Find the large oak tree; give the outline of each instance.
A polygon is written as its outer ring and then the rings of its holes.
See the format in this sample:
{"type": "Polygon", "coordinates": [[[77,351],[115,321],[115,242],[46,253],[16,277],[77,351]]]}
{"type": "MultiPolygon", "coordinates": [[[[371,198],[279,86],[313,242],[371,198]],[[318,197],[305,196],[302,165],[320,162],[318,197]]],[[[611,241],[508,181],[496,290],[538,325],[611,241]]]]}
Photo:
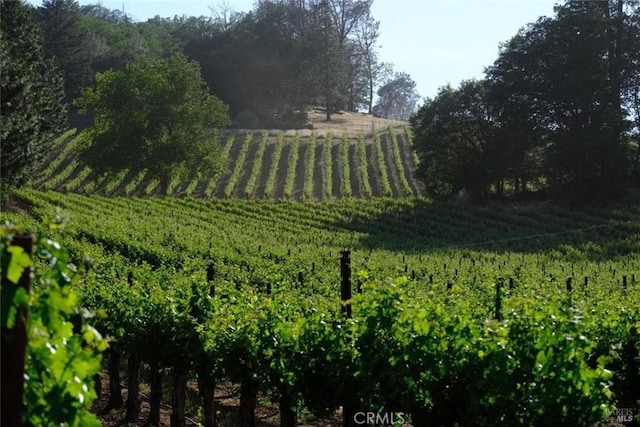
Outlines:
{"type": "Polygon", "coordinates": [[[502,46],[497,60],[488,69],[481,89],[474,94],[471,86],[464,84],[457,91],[446,87],[433,100],[428,100],[412,121],[415,147],[421,158],[420,171],[431,193],[447,194],[463,188],[477,195],[501,194],[507,182],[511,181],[516,192],[530,188],[550,190],[554,194],[584,200],[598,200],[624,194],[631,181],[640,150],[632,162],[634,94],[638,92],[640,71],[640,9],[636,0],[611,0],[595,2],[568,1],[557,7],[555,17],[544,17],[520,30],[514,37],[502,46]]]}
{"type": "Polygon", "coordinates": [[[486,101],[486,90],[484,82],[471,80],[462,83],[457,90],[447,86],[440,89],[436,97],[426,99],[425,103],[410,120],[414,134],[413,143],[420,160],[417,172],[418,176],[425,182],[425,190],[432,196],[448,196],[465,190],[474,197],[481,197],[487,195],[489,186],[494,180],[491,165],[496,159],[492,157],[491,143],[495,141],[496,127],[486,101]]]}
{"type": "Polygon", "coordinates": [[[93,126],[86,130],[88,143],[81,153],[80,158],[98,172],[111,173],[126,169],[134,171],[146,170],[150,176],[161,180],[161,193],[166,194],[172,176],[183,178],[199,178],[214,177],[221,169],[220,140],[221,129],[229,125],[226,105],[210,93],[201,77],[199,67],[196,62],[189,62],[183,55],[176,55],[170,58],[155,61],[140,56],[122,71],[107,71],[96,75],[97,87],[85,90],[77,102],[79,106],[93,115],[93,126]]]}
{"type": "MultiPolygon", "coordinates": [[[[543,167],[546,180],[556,188],[584,198],[601,197],[623,192],[630,168],[627,136],[630,124],[627,113],[629,95],[637,85],[638,59],[640,55],[638,27],[631,14],[638,14],[637,7],[625,9],[623,0],[599,2],[569,2],[556,8],[556,17],[542,18],[522,30],[502,47],[499,58],[486,70],[494,105],[498,106],[503,124],[523,129],[522,124],[533,135],[537,135],[537,148],[543,151],[544,158],[543,167]]],[[[513,143],[518,144],[517,135],[513,135],[513,143]]]]}

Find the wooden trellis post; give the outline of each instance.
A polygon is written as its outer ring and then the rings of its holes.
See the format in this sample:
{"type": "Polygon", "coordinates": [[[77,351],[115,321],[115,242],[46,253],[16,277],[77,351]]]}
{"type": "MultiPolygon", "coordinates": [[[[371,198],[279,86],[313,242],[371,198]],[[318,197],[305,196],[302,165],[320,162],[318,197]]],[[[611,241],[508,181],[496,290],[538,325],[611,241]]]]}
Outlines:
{"type": "MultiPolygon", "coordinates": [[[[341,251],[341,300],[344,302],[350,300],[352,296],[351,283],[351,268],[350,251],[341,251]]],[[[343,314],[348,318],[352,317],[351,303],[346,303],[348,304],[343,305],[342,310],[343,314]]]]}
{"type": "MultiPolygon", "coordinates": [[[[1,379],[1,406],[0,425],[5,426],[22,426],[22,416],[24,409],[23,399],[24,385],[24,371],[27,341],[27,328],[28,308],[20,307],[17,311],[13,328],[2,327],[2,345],[0,375],[1,379]]],[[[2,278],[2,289],[10,289],[15,286],[22,288],[29,294],[31,282],[31,265],[23,271],[16,285],[7,278],[7,271],[3,271],[2,278]]],[[[31,258],[33,252],[34,236],[29,234],[22,236],[15,236],[10,245],[20,247],[31,258]]]]}

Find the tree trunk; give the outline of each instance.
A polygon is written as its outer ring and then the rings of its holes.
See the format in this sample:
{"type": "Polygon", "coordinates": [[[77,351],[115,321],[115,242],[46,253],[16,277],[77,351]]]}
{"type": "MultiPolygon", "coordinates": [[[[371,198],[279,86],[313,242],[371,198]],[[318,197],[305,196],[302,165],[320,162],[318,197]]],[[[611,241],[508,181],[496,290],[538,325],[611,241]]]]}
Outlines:
{"type": "Polygon", "coordinates": [[[640,140],[637,148],[633,162],[632,171],[632,175],[635,179],[636,180],[636,184],[640,183],[640,140]]]}
{"type": "Polygon", "coordinates": [[[241,381],[239,417],[239,427],[255,427],[255,419],[254,414],[257,401],[258,384],[252,379],[248,378],[241,381]]]}
{"type": "Polygon", "coordinates": [[[343,422],[342,426],[345,427],[353,427],[356,425],[355,420],[356,410],[354,405],[350,404],[344,404],[343,407],[343,422]]]}
{"type": "MultiPolygon", "coordinates": [[[[411,412],[412,421],[412,425],[417,427],[421,426],[425,426],[432,425],[433,421],[433,417],[430,415],[429,411],[422,409],[416,409],[411,412]]],[[[433,424],[436,425],[441,425],[439,424],[433,424]]]]}
{"type": "Polygon", "coordinates": [[[616,16],[612,18],[609,7],[609,1],[606,2],[605,11],[606,18],[612,23],[608,30],[609,34],[608,63],[609,68],[608,72],[611,85],[611,108],[614,113],[614,119],[611,124],[613,131],[614,144],[618,145],[621,141],[622,133],[622,125],[623,115],[622,110],[621,67],[622,48],[623,38],[623,0],[617,0],[616,7],[616,16]]]}
{"type": "Polygon", "coordinates": [[[327,122],[331,121],[331,111],[329,102],[328,101],[325,105],[326,119],[327,122]]]}
{"type": "Polygon", "coordinates": [[[98,400],[101,396],[102,390],[101,375],[98,373],[93,376],[94,385],[94,389],[96,393],[97,398],[98,400]]]}
{"type": "MultiPolygon", "coordinates": [[[[632,165],[632,176],[635,180],[636,185],[640,183],[640,130],[637,134],[638,145],[635,154],[632,165]]],[[[636,113],[636,123],[637,129],[640,129],[640,89],[638,89],[634,95],[634,101],[636,113]]]]}
{"type": "Polygon", "coordinates": [[[170,422],[171,427],[185,427],[185,414],[186,392],[187,375],[182,368],[174,368],[173,377],[172,411],[170,422]]]}
{"type": "Polygon", "coordinates": [[[162,398],[162,386],[163,370],[157,364],[151,365],[150,392],[150,411],[147,425],[152,426],[158,426],[160,422],[160,410],[162,398]]]}
{"type": "Polygon", "coordinates": [[[296,412],[297,403],[294,395],[291,391],[287,390],[283,390],[281,396],[279,404],[280,414],[281,419],[280,426],[283,427],[295,427],[297,420],[297,410],[296,412]]]}
{"type": "Polygon", "coordinates": [[[215,380],[212,374],[201,369],[198,373],[198,381],[199,393],[202,400],[204,417],[204,427],[215,427],[217,424],[214,400],[215,386],[215,380]]]}
{"type": "Polygon", "coordinates": [[[374,94],[374,85],[373,76],[371,70],[369,72],[369,79],[368,77],[369,83],[369,89],[368,110],[368,114],[371,115],[372,113],[374,94]]]}
{"type": "Polygon", "coordinates": [[[139,374],[141,362],[139,358],[136,354],[130,354],[128,361],[128,396],[126,404],[126,414],[125,419],[126,421],[135,422],[138,418],[140,410],[140,404],[138,395],[139,393],[139,374]]]}
{"type": "Polygon", "coordinates": [[[123,399],[120,384],[120,355],[115,348],[111,348],[109,352],[109,364],[108,368],[109,376],[109,400],[106,409],[120,409],[123,405],[123,399]]]}
{"type": "MultiPolygon", "coordinates": [[[[17,310],[14,327],[2,326],[1,345],[2,350],[0,357],[0,378],[2,397],[0,405],[0,424],[10,426],[22,426],[22,420],[25,409],[23,398],[25,386],[24,373],[28,342],[28,329],[27,325],[29,312],[27,307],[21,307],[17,310]]],[[[26,235],[14,237],[12,244],[23,249],[28,256],[32,257],[34,242],[34,236],[26,235]]],[[[31,281],[32,267],[23,269],[17,284],[28,296],[31,288],[31,281]]],[[[1,276],[1,287],[12,286],[12,282],[8,277],[8,272],[3,270],[1,276]]],[[[3,256],[5,250],[3,247],[3,256]]]]}
{"type": "Polygon", "coordinates": [[[171,175],[163,175],[160,180],[160,195],[163,196],[169,196],[168,192],[171,179],[171,175]]]}

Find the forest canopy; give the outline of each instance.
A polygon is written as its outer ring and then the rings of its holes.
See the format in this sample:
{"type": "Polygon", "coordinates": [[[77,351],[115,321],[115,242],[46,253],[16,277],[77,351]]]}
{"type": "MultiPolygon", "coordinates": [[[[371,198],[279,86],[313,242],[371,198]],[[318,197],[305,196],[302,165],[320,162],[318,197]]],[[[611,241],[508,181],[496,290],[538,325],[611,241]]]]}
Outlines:
{"type": "MultiPolygon", "coordinates": [[[[45,127],[52,125],[50,132],[62,126],[57,118],[69,106],[68,126],[83,128],[91,126],[90,117],[82,116],[73,100],[105,76],[125,71],[134,61],[160,62],[179,56],[198,66],[201,80],[211,95],[227,106],[233,128],[301,128],[308,125],[306,114],[310,107],[322,107],[328,121],[339,111],[361,111],[383,117],[410,121],[414,148],[419,159],[418,173],[429,195],[443,198],[462,193],[481,198],[538,191],[587,199],[615,198],[640,185],[640,4],[637,0],[578,1],[568,0],[556,6],[554,15],[525,25],[510,39],[501,44],[497,59],[486,67],[484,79],[463,81],[459,87],[442,86],[434,98],[420,99],[411,76],[382,61],[376,49],[381,23],[371,15],[372,0],[277,0],[256,2],[253,10],[239,14],[225,8],[209,16],[156,17],[143,22],[134,22],[127,14],[98,5],[79,6],[74,0],[44,0],[41,6],[28,6],[39,27],[19,27],[33,39],[43,57],[37,60],[39,67],[49,67],[48,80],[42,80],[49,97],[54,94],[61,108],[51,115],[51,123],[38,122],[37,112],[25,110],[15,123],[29,124],[33,140],[23,146],[10,141],[15,133],[3,131],[3,152],[16,154],[3,157],[3,171],[11,170],[5,159],[20,161],[20,153],[41,152],[45,127]]],[[[7,55],[6,70],[19,69],[21,61],[7,55]]],[[[17,165],[16,176],[27,176],[24,166],[17,165]]],[[[3,101],[10,95],[3,79],[3,101]]],[[[11,35],[3,25],[3,41],[11,35]]]]}
{"type": "Polygon", "coordinates": [[[523,28],[502,46],[495,63],[486,68],[484,80],[463,82],[459,88],[444,87],[434,98],[428,99],[411,120],[415,148],[420,158],[419,174],[431,196],[447,196],[464,192],[474,197],[502,196],[507,191],[547,190],[554,194],[585,200],[605,199],[622,195],[631,187],[640,185],[640,147],[638,143],[640,124],[640,6],[636,1],[611,0],[595,2],[567,1],[565,5],[557,6],[554,17],[543,17],[523,28]]]}
{"type": "MultiPolygon", "coordinates": [[[[392,65],[381,61],[376,50],[380,24],[371,14],[372,0],[316,0],[290,1],[284,0],[257,2],[252,11],[237,13],[227,9],[212,12],[212,16],[176,16],[172,18],[155,17],[144,22],[135,22],[127,15],[117,10],[110,10],[99,4],[80,6],[73,0],[46,0],[32,12],[44,31],[46,57],[54,58],[65,72],[65,91],[68,104],[78,96],[83,87],[92,86],[95,73],[110,70],[122,70],[134,57],[142,55],[152,59],[166,58],[179,53],[199,64],[203,78],[212,93],[228,105],[234,126],[244,128],[301,128],[307,124],[306,110],[312,106],[325,108],[327,121],[338,111],[363,111],[371,113],[378,98],[377,90],[395,79],[392,65]]],[[[88,125],[72,109],[72,124],[88,125]]],[[[409,105],[401,119],[407,120],[416,103],[409,105]]],[[[414,85],[408,87],[414,99],[418,98],[414,85]]]]}

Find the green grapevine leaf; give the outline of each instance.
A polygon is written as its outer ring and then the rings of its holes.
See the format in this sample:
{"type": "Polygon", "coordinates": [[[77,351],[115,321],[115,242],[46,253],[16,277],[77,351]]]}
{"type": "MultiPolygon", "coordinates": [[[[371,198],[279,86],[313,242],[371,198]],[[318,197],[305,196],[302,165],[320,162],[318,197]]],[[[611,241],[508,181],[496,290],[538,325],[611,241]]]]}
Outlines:
{"type": "Polygon", "coordinates": [[[6,250],[10,256],[10,260],[6,274],[6,278],[13,283],[17,284],[22,274],[25,269],[31,266],[31,260],[29,254],[24,251],[24,249],[18,246],[9,246],[6,250]]]}

